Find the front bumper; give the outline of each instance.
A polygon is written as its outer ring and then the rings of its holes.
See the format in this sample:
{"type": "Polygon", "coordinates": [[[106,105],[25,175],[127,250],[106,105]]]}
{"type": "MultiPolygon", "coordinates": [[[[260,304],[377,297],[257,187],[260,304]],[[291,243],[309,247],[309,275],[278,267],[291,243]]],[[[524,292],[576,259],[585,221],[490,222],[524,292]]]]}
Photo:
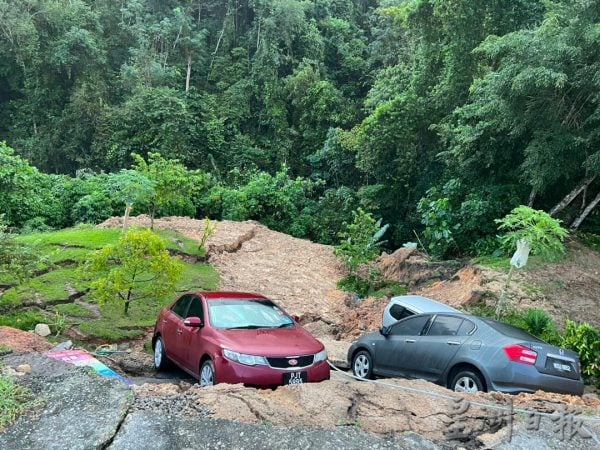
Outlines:
{"type": "Polygon", "coordinates": [[[232,384],[241,383],[252,386],[268,387],[283,385],[283,374],[291,372],[307,372],[307,382],[319,382],[330,378],[330,368],[327,361],[321,361],[302,369],[277,369],[266,366],[249,366],[231,361],[223,357],[215,358],[216,383],[228,383],[232,384]]]}

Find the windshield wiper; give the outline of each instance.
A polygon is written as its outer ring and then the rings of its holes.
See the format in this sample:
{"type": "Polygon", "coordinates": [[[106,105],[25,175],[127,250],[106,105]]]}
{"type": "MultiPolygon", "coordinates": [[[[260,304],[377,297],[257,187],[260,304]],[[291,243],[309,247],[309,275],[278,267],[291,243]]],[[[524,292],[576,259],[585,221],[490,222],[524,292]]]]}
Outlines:
{"type": "Polygon", "coordinates": [[[254,329],[265,328],[264,326],[254,325],[242,325],[244,326],[227,327],[227,329],[254,329]]]}

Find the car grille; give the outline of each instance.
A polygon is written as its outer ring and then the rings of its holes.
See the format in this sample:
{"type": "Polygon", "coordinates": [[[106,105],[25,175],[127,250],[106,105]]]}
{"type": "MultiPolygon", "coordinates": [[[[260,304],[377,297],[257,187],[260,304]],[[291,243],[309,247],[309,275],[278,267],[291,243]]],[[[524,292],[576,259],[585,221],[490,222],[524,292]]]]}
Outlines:
{"type": "Polygon", "coordinates": [[[313,363],[314,359],[314,355],[307,355],[309,356],[287,357],[276,358],[274,357],[268,357],[267,360],[270,366],[274,368],[286,369],[291,368],[299,368],[309,366],[313,363]],[[295,360],[297,364],[290,364],[290,362],[295,360]]]}

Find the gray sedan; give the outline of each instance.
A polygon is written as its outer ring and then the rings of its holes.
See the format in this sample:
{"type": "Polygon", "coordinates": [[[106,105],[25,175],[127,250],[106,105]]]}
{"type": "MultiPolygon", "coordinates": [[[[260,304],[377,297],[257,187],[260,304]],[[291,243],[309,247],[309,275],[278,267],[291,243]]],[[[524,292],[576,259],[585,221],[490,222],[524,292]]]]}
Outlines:
{"type": "Polygon", "coordinates": [[[584,385],[582,380],[578,355],[572,351],[553,346],[518,328],[496,321],[459,313],[427,313],[411,316],[358,339],[349,349],[348,359],[355,375],[361,378],[372,378],[376,376],[398,376],[410,378],[421,378],[447,387],[458,392],[472,392],[492,390],[507,392],[533,392],[540,389],[555,392],[582,395],[584,385]]]}

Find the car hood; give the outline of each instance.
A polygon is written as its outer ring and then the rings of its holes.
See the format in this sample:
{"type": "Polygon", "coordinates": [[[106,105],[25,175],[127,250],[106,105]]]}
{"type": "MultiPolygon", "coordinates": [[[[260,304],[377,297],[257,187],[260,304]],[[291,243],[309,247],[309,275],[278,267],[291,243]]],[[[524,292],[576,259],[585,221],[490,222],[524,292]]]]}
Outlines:
{"type": "Polygon", "coordinates": [[[297,324],[294,328],[268,329],[255,329],[249,330],[245,329],[231,330],[224,329],[218,330],[219,339],[223,347],[237,352],[261,356],[300,356],[304,355],[315,354],[322,350],[325,347],[309,333],[297,324]]]}

